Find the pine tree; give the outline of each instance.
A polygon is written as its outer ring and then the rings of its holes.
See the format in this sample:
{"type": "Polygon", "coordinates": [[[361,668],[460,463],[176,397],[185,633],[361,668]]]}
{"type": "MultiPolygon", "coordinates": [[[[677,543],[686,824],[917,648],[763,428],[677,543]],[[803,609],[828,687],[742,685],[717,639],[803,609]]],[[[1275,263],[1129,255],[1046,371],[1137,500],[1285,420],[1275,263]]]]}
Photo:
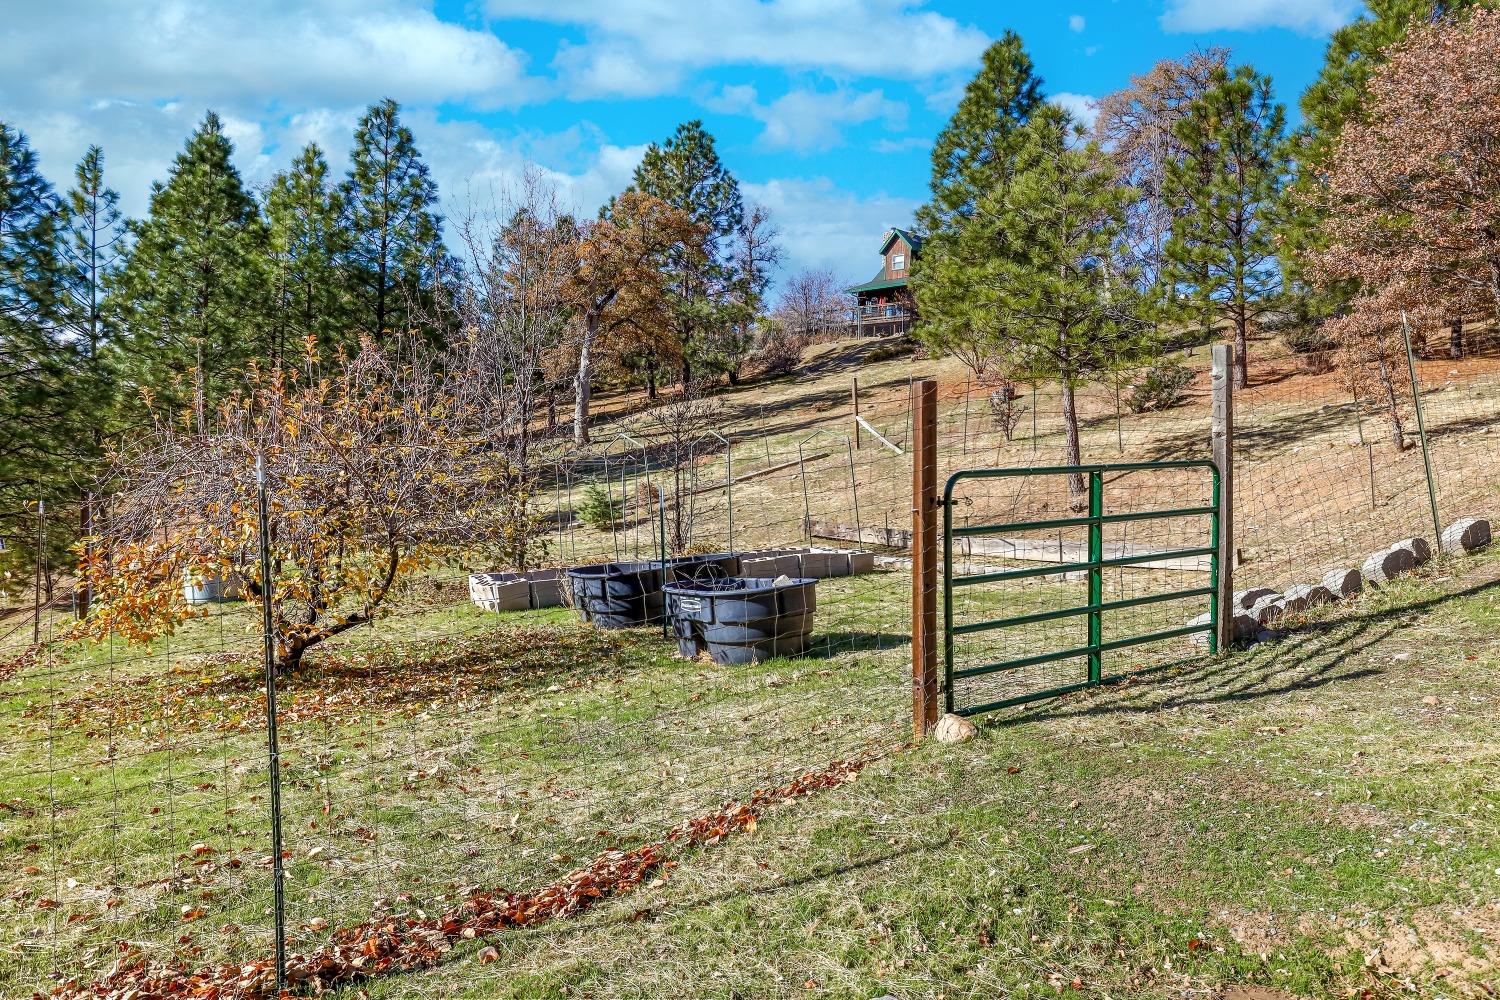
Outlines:
{"type": "Polygon", "coordinates": [[[681,347],[684,388],[692,381],[693,370],[724,371],[725,364],[713,351],[714,337],[734,323],[733,288],[736,278],[732,249],[745,216],[738,182],[719,158],[712,135],[705,130],[700,120],[683,123],[666,142],[649,146],[635,172],[631,189],[658,199],[687,216],[700,227],[705,235],[702,251],[679,246],[670,255],[667,268],[671,325],[681,347]]]}
{"type": "Polygon", "coordinates": [[[73,352],[60,335],[64,310],[65,276],[60,247],[60,210],[54,191],[40,172],[26,136],[6,123],[0,121],[0,502],[8,506],[54,495],[62,486],[73,435],[73,421],[84,403],[73,394],[73,352]]]}
{"type": "MultiPolygon", "coordinates": [[[[1140,361],[1152,347],[1150,327],[1135,316],[1131,274],[1109,273],[1134,192],[1117,184],[1111,163],[1095,143],[1081,144],[1072,116],[1056,105],[1043,105],[1015,134],[1013,172],[1007,184],[981,196],[953,244],[955,252],[941,261],[935,276],[968,310],[968,318],[995,357],[1003,359],[1008,377],[1019,379],[1055,379],[1061,386],[1068,464],[1082,463],[1076,389],[1140,361]]],[[[1069,478],[1075,508],[1084,502],[1084,480],[1076,475],[1069,478]]]]}
{"type": "Polygon", "coordinates": [[[1242,388],[1248,385],[1248,331],[1253,322],[1278,304],[1281,282],[1272,219],[1285,177],[1284,109],[1273,101],[1270,78],[1242,65],[1233,71],[1215,70],[1210,86],[1175,126],[1185,155],[1167,166],[1167,202],[1179,210],[1166,249],[1162,294],[1170,310],[1212,328],[1220,322],[1230,323],[1237,356],[1236,382],[1242,388]]]}
{"type": "Polygon", "coordinates": [[[122,350],[128,388],[145,393],[178,410],[194,399],[211,402],[251,360],[266,357],[270,305],[266,228],[232,161],[233,147],[218,116],[210,111],[172,164],[167,181],[153,184],[148,218],[130,225],[133,244],[110,293],[116,297],[123,326],[122,350]]]}
{"type": "Polygon", "coordinates": [[[271,347],[274,358],[284,358],[304,338],[311,337],[319,347],[328,348],[351,341],[352,332],[348,300],[344,290],[342,263],[349,249],[348,233],[341,224],[343,197],[328,181],[329,168],[321,148],[311,143],[302,150],[289,169],[275,175],[267,191],[265,211],[269,233],[270,259],[274,277],[274,308],[271,347]]]}
{"type": "Polygon", "coordinates": [[[389,98],[371,106],[357,124],[350,170],[341,190],[350,245],[347,256],[356,326],[378,336],[412,325],[420,327],[430,339],[439,340],[444,332],[434,318],[433,300],[453,263],[442,244],[442,218],[435,211],[439,192],[409,130],[400,120],[398,103],[389,98]]]}
{"type": "Polygon", "coordinates": [[[1042,102],[1042,80],[1033,72],[1033,65],[1018,34],[1007,30],[1001,39],[991,44],[983,55],[980,71],[968,85],[955,113],[935,141],[932,153],[931,200],[917,214],[917,224],[930,239],[956,228],[960,220],[972,214],[980,196],[1004,184],[1014,154],[1015,134],[1042,102]]]}
{"type": "Polygon", "coordinates": [[[112,334],[112,318],[105,304],[105,290],[118,272],[127,249],[125,221],[119,207],[119,194],[104,183],[104,151],[96,145],[89,148],[75,168],[75,184],[63,200],[65,274],[67,296],[64,306],[67,325],[83,346],[88,359],[98,360],[101,349],[112,334]]]}
{"type": "Polygon", "coordinates": [[[925,237],[923,252],[911,265],[911,286],[922,321],[918,335],[934,347],[957,356],[979,375],[993,363],[990,338],[979,332],[983,319],[976,320],[961,277],[968,270],[967,262],[947,258],[964,253],[965,230],[982,198],[1002,192],[1012,171],[1021,129],[1042,102],[1041,85],[1019,36],[1009,31],[985,51],[979,72],[967,86],[958,108],[935,142],[932,157],[931,200],[917,211],[916,222],[925,237]]]}

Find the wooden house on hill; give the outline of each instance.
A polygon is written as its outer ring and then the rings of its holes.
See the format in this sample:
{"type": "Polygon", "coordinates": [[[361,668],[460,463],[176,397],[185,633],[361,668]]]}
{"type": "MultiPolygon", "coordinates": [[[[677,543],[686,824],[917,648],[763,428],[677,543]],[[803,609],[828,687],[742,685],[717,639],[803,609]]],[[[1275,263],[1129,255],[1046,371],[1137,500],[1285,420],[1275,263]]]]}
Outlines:
{"type": "Polygon", "coordinates": [[[871,281],[846,289],[856,300],[854,319],[857,334],[863,336],[885,336],[909,333],[916,319],[915,306],[908,284],[911,263],[920,252],[921,239],[904,229],[892,228],[885,233],[879,251],[883,258],[882,268],[871,281]]]}

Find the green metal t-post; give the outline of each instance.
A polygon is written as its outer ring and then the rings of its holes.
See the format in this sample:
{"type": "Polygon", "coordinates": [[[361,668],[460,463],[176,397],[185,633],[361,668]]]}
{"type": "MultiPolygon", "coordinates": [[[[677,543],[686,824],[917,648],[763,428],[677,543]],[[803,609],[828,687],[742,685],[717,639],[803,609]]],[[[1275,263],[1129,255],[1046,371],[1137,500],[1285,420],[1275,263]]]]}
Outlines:
{"type": "Polygon", "coordinates": [[[1088,682],[1097,683],[1102,679],[1102,630],[1103,570],[1101,564],[1103,557],[1103,525],[1101,521],[1103,514],[1103,472],[1096,470],[1089,473],[1089,514],[1090,522],[1088,528],[1088,598],[1090,610],[1088,616],[1088,682]]]}

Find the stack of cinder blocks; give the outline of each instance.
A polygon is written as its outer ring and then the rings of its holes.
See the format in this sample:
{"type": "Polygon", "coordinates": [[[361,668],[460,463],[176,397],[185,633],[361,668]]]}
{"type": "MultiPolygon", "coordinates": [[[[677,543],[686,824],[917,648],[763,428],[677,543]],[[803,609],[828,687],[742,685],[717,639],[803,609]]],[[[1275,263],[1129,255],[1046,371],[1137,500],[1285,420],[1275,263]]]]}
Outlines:
{"type": "Polygon", "coordinates": [[[866,574],[876,570],[875,554],[867,551],[811,548],[790,548],[747,552],[741,556],[741,576],[756,578],[773,578],[781,576],[819,579],[866,574]]]}
{"type": "Polygon", "coordinates": [[[524,573],[483,573],[470,575],[469,590],[471,601],[483,610],[500,612],[555,607],[564,603],[562,570],[544,569],[524,573]]]}

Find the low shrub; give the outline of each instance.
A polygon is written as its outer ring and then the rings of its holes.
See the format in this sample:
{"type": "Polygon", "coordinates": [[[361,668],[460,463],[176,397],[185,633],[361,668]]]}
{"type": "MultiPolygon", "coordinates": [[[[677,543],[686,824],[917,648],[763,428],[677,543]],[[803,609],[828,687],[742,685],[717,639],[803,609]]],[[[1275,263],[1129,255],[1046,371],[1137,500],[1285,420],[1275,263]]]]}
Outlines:
{"type": "Polygon", "coordinates": [[[891,342],[878,345],[868,352],[865,356],[865,363],[876,363],[893,360],[911,358],[916,348],[916,343],[909,337],[903,336],[891,342]]]}
{"type": "Polygon", "coordinates": [[[1126,402],[1132,413],[1143,413],[1168,409],[1182,402],[1193,379],[1193,372],[1174,356],[1168,355],[1159,359],[1146,369],[1131,385],[1126,402]]]}
{"type": "Polygon", "coordinates": [[[585,523],[599,530],[609,530],[615,528],[620,519],[620,503],[602,484],[591,484],[584,489],[582,498],[576,508],[577,516],[585,523]]]}
{"type": "Polygon", "coordinates": [[[1280,338],[1285,347],[1297,358],[1304,369],[1310,372],[1320,373],[1332,370],[1332,342],[1320,326],[1314,322],[1287,327],[1281,331],[1280,338]]]}

